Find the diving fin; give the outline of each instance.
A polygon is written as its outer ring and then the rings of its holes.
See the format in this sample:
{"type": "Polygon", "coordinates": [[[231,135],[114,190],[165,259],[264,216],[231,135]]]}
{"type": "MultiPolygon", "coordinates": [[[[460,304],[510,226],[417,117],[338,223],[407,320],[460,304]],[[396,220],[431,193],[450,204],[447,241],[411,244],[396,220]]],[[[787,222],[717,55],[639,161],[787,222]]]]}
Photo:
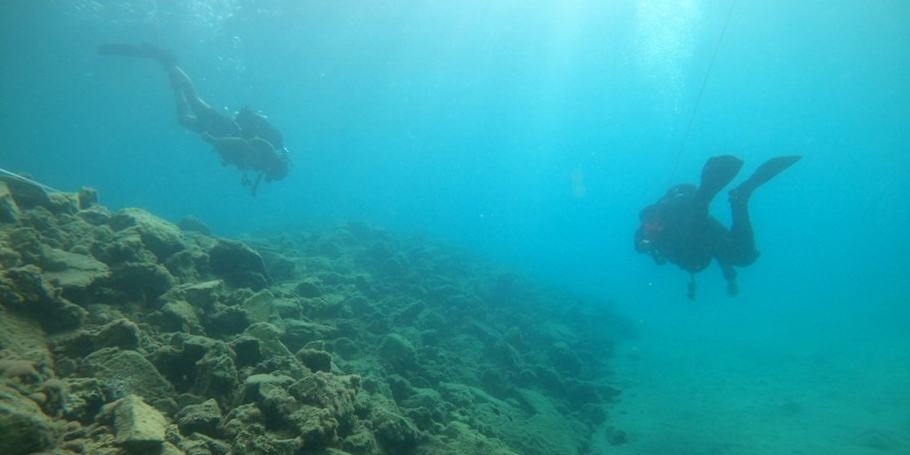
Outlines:
{"type": "Polygon", "coordinates": [[[149,58],[157,61],[166,67],[170,67],[176,65],[176,58],[171,52],[157,47],[147,43],[143,43],[138,45],[119,43],[106,43],[98,46],[97,51],[99,55],[116,56],[140,58],[149,58]]]}
{"type": "Polygon", "coordinates": [[[707,205],[715,195],[735,177],[743,165],[743,161],[731,155],[724,155],[710,158],[703,168],[701,176],[701,181],[696,194],[697,199],[698,199],[707,205]]]}
{"type": "Polygon", "coordinates": [[[747,200],[754,190],[791,166],[801,159],[801,156],[793,155],[795,156],[785,156],[773,158],[767,161],[757,168],[749,178],[730,193],[733,200],[747,200]]]}

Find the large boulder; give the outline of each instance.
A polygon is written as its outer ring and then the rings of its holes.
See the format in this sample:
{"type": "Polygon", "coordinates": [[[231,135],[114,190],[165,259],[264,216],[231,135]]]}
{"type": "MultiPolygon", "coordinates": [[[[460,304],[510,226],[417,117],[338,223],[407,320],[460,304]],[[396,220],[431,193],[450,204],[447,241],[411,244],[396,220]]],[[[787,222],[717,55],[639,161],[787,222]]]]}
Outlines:
{"type": "Polygon", "coordinates": [[[22,312],[36,319],[49,332],[59,331],[77,328],[81,325],[87,313],[85,310],[62,297],[60,290],[45,280],[39,268],[32,265],[21,267],[13,268],[0,272],[0,303],[11,309],[22,312]]]}
{"type": "Polygon", "coordinates": [[[111,217],[109,222],[112,229],[116,231],[130,231],[138,233],[144,245],[157,256],[159,260],[163,261],[173,254],[186,248],[181,236],[179,228],[143,210],[134,208],[127,208],[119,211],[111,217]]]}
{"type": "Polygon", "coordinates": [[[210,399],[202,403],[184,407],[175,417],[182,435],[190,435],[199,432],[212,437],[219,437],[220,434],[218,426],[222,418],[221,410],[217,403],[214,399],[210,399]]]}
{"type": "Polygon", "coordinates": [[[222,278],[229,284],[236,287],[247,287],[258,291],[268,286],[271,282],[261,257],[257,252],[240,242],[220,239],[209,251],[209,264],[211,271],[222,278]]]}
{"type": "Polygon", "coordinates": [[[131,350],[122,350],[115,348],[104,348],[90,354],[82,360],[81,371],[85,376],[98,378],[103,383],[107,393],[115,397],[133,394],[140,395],[154,405],[165,409],[169,407],[175,392],[173,385],[162,376],[152,363],[139,353],[131,350]]]}
{"type": "Polygon", "coordinates": [[[110,279],[112,287],[132,298],[140,298],[151,302],[162,295],[174,286],[175,280],[165,267],[159,264],[146,262],[128,262],[113,267],[110,279]]]}
{"type": "Polygon", "coordinates": [[[66,291],[77,289],[83,289],[91,285],[97,280],[110,277],[110,270],[107,265],[87,255],[73,253],[45,246],[42,250],[42,254],[39,265],[44,272],[44,277],[66,291]]]}

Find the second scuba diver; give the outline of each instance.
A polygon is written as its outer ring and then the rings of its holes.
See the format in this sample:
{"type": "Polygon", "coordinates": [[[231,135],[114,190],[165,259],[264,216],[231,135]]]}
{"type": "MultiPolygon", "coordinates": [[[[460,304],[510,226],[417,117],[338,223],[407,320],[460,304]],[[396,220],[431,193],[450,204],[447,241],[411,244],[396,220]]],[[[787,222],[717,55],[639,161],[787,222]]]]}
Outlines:
{"type": "Polygon", "coordinates": [[[98,53],[104,55],[146,58],[159,62],[168,73],[175,96],[178,120],[182,126],[198,134],[213,146],[214,151],[221,157],[222,163],[234,165],[244,173],[242,183],[251,188],[251,193],[255,196],[261,182],[277,181],[286,177],[290,164],[288,153],[284,145],[282,134],[262,116],[245,107],[231,117],[224,115],[204,101],[198,94],[189,76],[176,64],[176,60],[170,52],[148,44],[135,45],[127,44],[103,44],[98,47],[98,53]],[[256,174],[252,179],[246,175],[247,171],[256,174]]]}

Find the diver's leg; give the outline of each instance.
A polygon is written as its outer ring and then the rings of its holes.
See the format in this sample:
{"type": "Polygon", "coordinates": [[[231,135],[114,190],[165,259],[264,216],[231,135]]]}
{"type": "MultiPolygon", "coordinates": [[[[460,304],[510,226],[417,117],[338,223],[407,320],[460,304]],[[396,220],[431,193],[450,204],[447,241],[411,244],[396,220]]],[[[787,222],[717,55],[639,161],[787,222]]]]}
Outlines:
{"type": "Polygon", "coordinates": [[[748,198],[744,199],[731,199],[731,203],[732,222],[729,237],[729,241],[725,246],[727,250],[723,253],[725,263],[742,267],[749,265],[755,261],[759,254],[755,247],[754,234],[750,218],[748,206],[748,198]]]}
{"type": "Polygon", "coordinates": [[[197,93],[190,77],[179,66],[172,66],[169,70],[172,85],[175,91],[182,93],[186,104],[193,113],[197,116],[212,109],[197,93]]]}
{"type": "Polygon", "coordinates": [[[200,134],[205,132],[203,126],[199,120],[199,118],[193,114],[182,91],[175,90],[175,98],[178,122],[183,126],[189,130],[200,134]]]}

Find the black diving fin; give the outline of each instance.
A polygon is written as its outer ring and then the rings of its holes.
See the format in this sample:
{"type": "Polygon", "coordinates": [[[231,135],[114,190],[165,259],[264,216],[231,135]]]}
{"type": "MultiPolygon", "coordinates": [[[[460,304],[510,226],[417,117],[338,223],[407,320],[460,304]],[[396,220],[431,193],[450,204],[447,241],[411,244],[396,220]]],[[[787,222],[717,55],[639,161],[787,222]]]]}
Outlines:
{"type": "Polygon", "coordinates": [[[732,180],[737,174],[743,165],[743,161],[731,155],[723,155],[710,158],[704,166],[701,175],[701,181],[696,194],[696,199],[706,207],[718,192],[732,180]]]}
{"type": "Polygon", "coordinates": [[[730,193],[732,198],[746,201],[753,191],[760,186],[766,183],[801,159],[801,156],[793,155],[795,156],[785,156],[773,158],[767,161],[757,168],[751,176],[730,193]]]}
{"type": "Polygon", "coordinates": [[[167,67],[176,65],[176,58],[171,52],[152,45],[147,43],[143,43],[138,45],[121,43],[106,43],[98,46],[97,51],[99,55],[128,57],[139,58],[146,58],[155,60],[167,67]]]}

